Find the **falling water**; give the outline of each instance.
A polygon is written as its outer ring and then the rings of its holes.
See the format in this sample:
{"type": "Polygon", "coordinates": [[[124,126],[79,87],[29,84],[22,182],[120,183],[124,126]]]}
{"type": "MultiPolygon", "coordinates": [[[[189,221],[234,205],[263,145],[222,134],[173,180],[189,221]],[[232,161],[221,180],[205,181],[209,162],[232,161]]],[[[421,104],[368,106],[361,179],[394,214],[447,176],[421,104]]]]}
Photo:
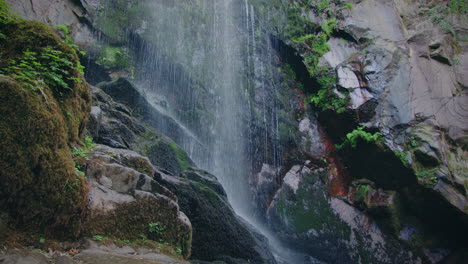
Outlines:
{"type": "MultiPolygon", "coordinates": [[[[259,30],[254,6],[247,0],[177,0],[148,1],[139,15],[144,17],[140,24],[136,25],[132,32],[126,35],[127,43],[136,49],[136,72],[135,81],[147,98],[162,115],[178,124],[181,132],[175,135],[171,132],[172,127],[164,122],[158,122],[161,131],[174,139],[181,147],[185,149],[198,166],[215,174],[225,189],[230,203],[237,214],[246,220],[268,238],[273,252],[281,263],[299,263],[297,256],[285,249],[255,214],[249,182],[249,178],[254,172],[252,159],[262,159],[267,160],[278,168],[281,164],[278,137],[278,116],[276,104],[276,84],[274,80],[267,80],[274,74],[271,66],[273,51],[268,37],[259,30]]],[[[114,4],[116,0],[107,0],[108,4],[114,4]]]]}

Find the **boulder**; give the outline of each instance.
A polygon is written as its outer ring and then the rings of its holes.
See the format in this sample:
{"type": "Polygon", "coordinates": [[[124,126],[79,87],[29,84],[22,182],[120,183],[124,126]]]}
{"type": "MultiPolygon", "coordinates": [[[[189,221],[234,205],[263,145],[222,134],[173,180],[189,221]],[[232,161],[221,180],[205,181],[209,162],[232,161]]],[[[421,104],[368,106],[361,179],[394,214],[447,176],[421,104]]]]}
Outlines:
{"type": "Polygon", "coordinates": [[[182,174],[181,177],[171,177],[163,174],[163,184],[175,194],[178,198],[178,202],[181,208],[187,215],[190,219],[193,226],[192,259],[197,259],[207,261],[211,261],[222,260],[228,263],[276,263],[268,248],[267,242],[264,237],[257,233],[251,231],[238,217],[228,203],[225,195],[220,185],[213,176],[206,172],[196,169],[190,169],[182,174]]]}
{"type": "Polygon", "coordinates": [[[173,193],[145,173],[154,173],[154,169],[147,159],[130,150],[114,149],[106,146],[98,145],[93,149],[93,153],[89,155],[89,159],[86,163],[86,173],[89,185],[89,215],[86,225],[85,233],[90,236],[99,234],[113,237],[119,239],[138,239],[142,236],[157,241],[168,243],[175,248],[179,248],[186,259],[191,255],[192,227],[189,219],[179,208],[176,198],[173,193]],[[150,224],[157,225],[159,229],[151,231],[150,224]]]}

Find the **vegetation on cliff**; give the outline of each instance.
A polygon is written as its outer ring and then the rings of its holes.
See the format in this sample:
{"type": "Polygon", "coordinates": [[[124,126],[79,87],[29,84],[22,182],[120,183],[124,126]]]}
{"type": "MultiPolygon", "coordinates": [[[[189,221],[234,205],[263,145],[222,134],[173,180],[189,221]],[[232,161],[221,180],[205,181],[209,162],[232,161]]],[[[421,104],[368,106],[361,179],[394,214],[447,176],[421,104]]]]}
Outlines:
{"type": "Polygon", "coordinates": [[[68,234],[79,234],[79,223],[83,215],[87,200],[87,184],[85,178],[76,171],[70,147],[80,145],[90,109],[91,98],[88,85],[82,75],[82,69],[75,49],[66,43],[49,27],[41,23],[21,19],[10,13],[4,0],[0,2],[0,48],[1,52],[0,67],[0,100],[4,103],[0,104],[0,137],[2,141],[0,148],[0,160],[2,188],[0,194],[2,209],[7,211],[17,224],[46,228],[54,227],[55,231],[60,232],[73,225],[72,231],[66,230],[68,234]]]}

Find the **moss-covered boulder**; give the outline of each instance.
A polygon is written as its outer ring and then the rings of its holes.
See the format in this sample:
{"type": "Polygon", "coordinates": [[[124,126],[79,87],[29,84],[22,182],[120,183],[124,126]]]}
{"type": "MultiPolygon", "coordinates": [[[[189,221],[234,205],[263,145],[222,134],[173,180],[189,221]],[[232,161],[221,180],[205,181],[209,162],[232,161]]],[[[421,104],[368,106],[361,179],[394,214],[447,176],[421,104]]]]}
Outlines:
{"type": "Polygon", "coordinates": [[[15,19],[0,23],[0,48],[1,52],[0,63],[0,89],[0,137],[3,141],[0,145],[0,198],[1,210],[5,210],[21,224],[46,227],[54,226],[54,230],[74,234],[79,233],[79,228],[69,228],[70,223],[76,224],[83,214],[87,199],[87,182],[75,169],[70,150],[71,146],[79,144],[89,115],[91,99],[89,87],[82,76],[78,57],[75,49],[60,39],[52,29],[42,23],[15,19]],[[66,230],[60,229],[67,226],[66,230]]]}
{"type": "Polygon", "coordinates": [[[170,245],[179,254],[185,258],[189,257],[191,253],[192,230],[190,220],[179,209],[177,199],[173,193],[153,179],[154,170],[148,159],[132,151],[112,148],[98,144],[89,156],[86,166],[86,172],[89,182],[90,196],[89,215],[86,223],[85,234],[91,236],[99,235],[122,240],[150,239],[159,243],[170,245]]]}

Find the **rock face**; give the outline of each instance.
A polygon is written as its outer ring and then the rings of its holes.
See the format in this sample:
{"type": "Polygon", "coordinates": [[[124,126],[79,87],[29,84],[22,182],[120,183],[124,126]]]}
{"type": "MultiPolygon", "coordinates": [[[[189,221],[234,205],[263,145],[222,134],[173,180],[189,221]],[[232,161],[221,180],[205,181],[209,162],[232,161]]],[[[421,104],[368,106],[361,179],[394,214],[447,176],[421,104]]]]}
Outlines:
{"type": "MultiPolygon", "coordinates": [[[[465,191],[457,193],[455,189],[464,185],[467,179],[466,164],[461,160],[466,160],[466,150],[462,150],[466,139],[467,124],[466,120],[467,112],[463,106],[468,102],[462,75],[460,71],[468,62],[463,60],[467,42],[457,37],[467,33],[457,25],[463,24],[464,18],[452,13],[439,22],[434,18],[438,12],[446,12],[443,6],[435,6],[427,5],[423,7],[400,1],[391,2],[372,0],[357,3],[346,16],[341,25],[354,39],[355,43],[347,46],[332,46],[332,50],[323,58],[333,66],[340,64],[337,68],[339,82],[342,87],[355,89],[350,93],[351,109],[362,109],[369,101],[374,101],[375,113],[363,120],[358,121],[380,129],[386,133],[388,138],[395,143],[390,148],[410,152],[412,168],[419,175],[432,170],[431,177],[445,187],[434,189],[461,211],[465,212],[468,201],[465,191]],[[352,56],[338,56],[354,49],[359,51],[352,56]],[[363,39],[372,39],[373,43],[364,47],[361,43],[363,39]],[[450,23],[454,29],[439,27],[439,23],[450,23]],[[433,163],[426,162],[428,156],[432,156],[433,163]],[[452,65],[453,58],[457,61],[457,65],[452,65]],[[448,43],[455,43],[456,49],[448,43]],[[379,16],[379,21],[374,20],[379,16]],[[428,145],[432,145],[432,151],[428,145]]],[[[419,177],[422,184],[428,183],[425,178],[419,177]]]]}
{"type": "MultiPolygon", "coordinates": [[[[91,114],[90,129],[97,141],[120,148],[113,148],[101,145],[96,146],[86,166],[90,181],[91,210],[96,217],[91,216],[88,234],[104,233],[126,237],[132,237],[148,233],[148,222],[171,221],[167,230],[176,230],[169,237],[184,234],[185,230],[174,212],[185,213],[190,221],[193,231],[191,258],[208,261],[221,260],[234,263],[264,263],[262,262],[275,263],[274,258],[268,250],[265,238],[252,230],[237,217],[228,203],[225,192],[216,177],[202,170],[192,167],[193,163],[184,152],[172,141],[153,131],[151,127],[134,117],[132,108],[140,105],[123,101],[126,105],[120,104],[99,88],[93,88],[94,104],[91,114]],[[137,215],[139,224],[132,224],[135,217],[115,223],[111,226],[105,223],[115,215],[123,216],[128,214],[137,215]],[[155,208],[168,212],[164,220],[160,219],[161,214],[151,214],[155,208]],[[146,154],[148,158],[143,157],[127,149],[128,147],[146,154]],[[122,124],[128,129],[118,130],[116,124],[122,124]],[[148,203],[145,199],[151,199],[153,203],[148,203]],[[124,146],[125,142],[133,143],[124,146]],[[96,228],[92,223],[98,223],[96,228]],[[111,140],[106,139],[107,134],[111,140]]],[[[118,94],[115,100],[123,100],[118,94]]]]}
{"type": "MultiPolygon", "coordinates": [[[[456,253],[466,248],[467,214],[467,92],[466,17],[449,12],[445,2],[365,0],[344,7],[344,2],[331,1],[326,7],[317,7],[317,1],[280,1],[260,1],[225,1],[233,4],[232,9],[241,10],[239,32],[248,44],[238,56],[245,57],[245,80],[235,87],[245,88],[245,110],[229,122],[245,125],[242,135],[249,139],[247,159],[252,158],[251,184],[259,214],[267,220],[271,228],[292,247],[332,263],[418,263],[418,258],[435,264],[450,255],[447,261],[461,259],[456,253]],[[320,58],[320,66],[331,66],[337,78],[334,91],[338,97],[348,99],[344,114],[310,109],[307,96],[320,84],[307,68],[311,58],[293,48],[303,37],[311,38],[319,31],[330,30],[329,51],[320,58]],[[274,13],[291,3],[301,18],[295,29],[306,29],[312,31],[290,39],[269,22],[278,20],[274,13]],[[347,148],[337,150],[334,145],[342,143],[347,134],[360,126],[365,126],[367,133],[381,132],[384,139],[376,144],[357,139],[357,149],[347,148]],[[407,246],[417,257],[407,251],[407,246]]],[[[211,44],[206,44],[206,31],[218,21],[206,13],[226,5],[218,5],[212,9],[198,3],[182,8],[186,1],[113,1],[113,9],[102,16],[104,0],[55,0],[54,6],[45,0],[11,1],[15,10],[29,18],[51,23],[71,25],[72,36],[91,53],[89,58],[94,82],[106,81],[93,90],[94,98],[89,131],[98,143],[109,146],[98,146],[88,162],[87,171],[90,175],[91,216],[90,234],[99,232],[131,237],[141,234],[160,238],[147,230],[149,223],[164,222],[156,212],[161,210],[170,222],[170,231],[163,238],[184,249],[184,257],[189,255],[189,224],[184,219],[182,211],[186,213],[193,226],[193,257],[208,261],[221,260],[234,263],[274,261],[263,245],[264,240],[238,219],[226,201],[225,192],[214,176],[195,168],[190,157],[203,157],[199,164],[214,157],[205,145],[213,144],[214,106],[221,96],[207,85],[225,80],[213,74],[217,67],[200,67],[209,63],[211,44]],[[145,65],[135,70],[148,89],[142,92],[130,79],[122,78],[109,82],[110,76],[132,76],[132,69],[105,68],[97,60],[106,45],[114,49],[113,60],[124,53],[130,62],[145,65]],[[135,230],[127,228],[135,219],[124,218],[114,226],[107,223],[117,214],[136,216],[135,230]],[[173,16],[184,22],[173,26],[164,22],[166,17],[173,16]],[[92,37],[92,31],[108,42],[103,44],[92,37]],[[157,15],[142,12],[156,5],[157,15]],[[200,30],[185,29],[196,20],[200,30]],[[183,33],[191,36],[189,45],[184,41],[183,33]],[[144,158],[128,149],[137,151],[149,158],[144,158]],[[152,98],[154,91],[161,92],[157,98],[152,98]],[[164,30],[171,34],[158,34],[164,30]]],[[[70,126],[74,123],[46,118],[40,130],[70,126]]],[[[54,154],[49,158],[67,164],[64,175],[73,175],[73,167],[67,156],[64,162],[54,154]]],[[[66,149],[62,135],[50,143],[55,151],[66,149]]],[[[30,96],[22,93],[4,96],[3,101],[30,96]]],[[[50,111],[62,116],[59,102],[53,102],[50,111]]],[[[38,101],[56,97],[46,90],[45,95],[34,95],[38,101]]],[[[16,87],[12,79],[2,78],[2,87],[16,87]]],[[[27,108],[20,102],[17,109],[7,109],[11,115],[27,108]]],[[[79,214],[84,202],[70,208],[79,214]]],[[[80,189],[77,200],[82,201],[86,190],[80,189]]],[[[3,133],[9,136],[18,129],[11,129],[3,133]]],[[[317,53],[321,47],[313,46],[313,54],[317,53]]]]}
{"type": "Polygon", "coordinates": [[[92,29],[87,26],[83,21],[86,11],[80,2],[81,1],[67,0],[54,0],[53,2],[46,0],[5,0],[12,4],[11,9],[25,19],[33,20],[54,26],[63,25],[69,25],[72,29],[72,35],[75,40],[81,43],[89,43],[95,40],[92,33],[92,29]]]}
{"type": "Polygon", "coordinates": [[[136,239],[143,235],[153,240],[166,242],[181,250],[183,257],[188,258],[191,253],[192,229],[190,221],[179,209],[176,198],[172,192],[162,186],[151,177],[154,171],[149,160],[132,151],[115,149],[99,145],[94,148],[86,164],[86,172],[89,184],[90,213],[86,228],[86,232],[91,235],[96,234],[109,235],[123,239],[136,239]],[[149,226],[155,223],[161,228],[157,231],[151,231],[149,226]]]}
{"type": "Polygon", "coordinates": [[[272,263],[276,263],[273,257],[269,251],[267,243],[262,236],[251,231],[236,215],[228,203],[223,189],[214,176],[206,172],[195,169],[190,169],[177,178],[163,176],[164,184],[170,190],[178,197],[178,201],[181,208],[191,220],[194,227],[192,250],[194,259],[206,260],[210,261],[221,260],[236,263],[272,263]]]}
{"type": "Polygon", "coordinates": [[[391,238],[386,236],[379,228],[373,220],[360,211],[340,199],[327,197],[327,188],[323,180],[327,178],[327,170],[323,168],[311,169],[304,165],[295,165],[287,172],[280,189],[276,192],[272,201],[267,210],[267,220],[274,230],[279,233],[283,240],[306,253],[328,263],[350,263],[358,257],[362,263],[415,263],[417,258],[402,248],[391,238]]]}

